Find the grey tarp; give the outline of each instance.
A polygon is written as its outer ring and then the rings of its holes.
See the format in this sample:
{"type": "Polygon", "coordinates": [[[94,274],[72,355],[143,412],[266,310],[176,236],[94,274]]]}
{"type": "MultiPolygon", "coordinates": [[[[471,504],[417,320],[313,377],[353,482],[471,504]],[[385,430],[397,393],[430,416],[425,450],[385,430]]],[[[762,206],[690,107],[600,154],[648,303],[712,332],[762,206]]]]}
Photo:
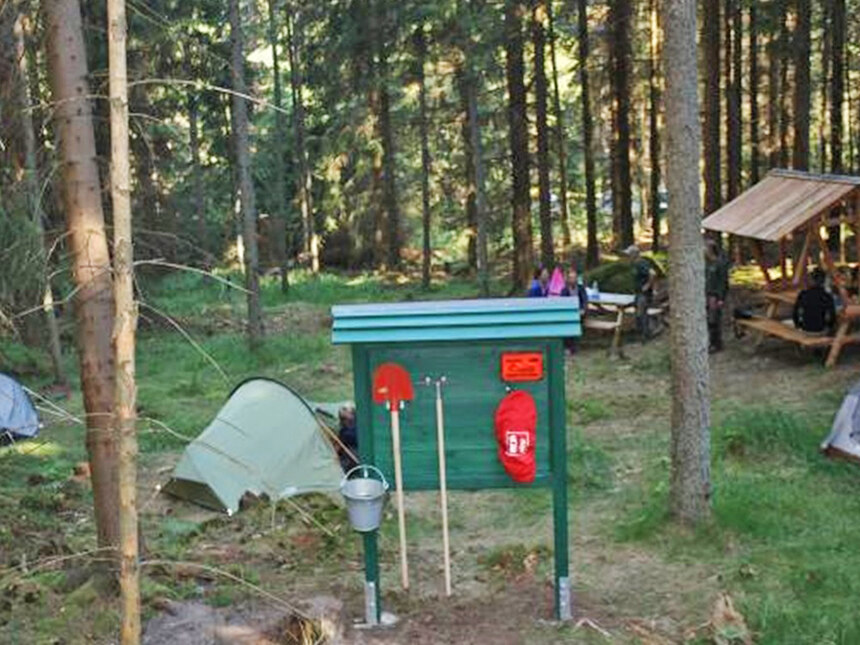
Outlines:
{"type": "Polygon", "coordinates": [[[860,462],[860,382],[858,382],[848,392],[834,420],[830,434],[821,445],[821,450],[829,455],[841,457],[860,462]]]}
{"type": "Polygon", "coordinates": [[[279,382],[262,377],[246,380],[236,387],[214,419],[198,438],[188,445],[164,491],[207,507],[232,513],[238,510],[240,500],[246,492],[278,499],[304,493],[335,491],[339,488],[343,474],[336,455],[311,408],[298,394],[279,382]]]}
{"type": "Polygon", "coordinates": [[[40,424],[37,412],[30,399],[20,384],[14,378],[0,372],[0,437],[10,438],[14,440],[18,439],[34,437],[38,432],[40,424]]]}

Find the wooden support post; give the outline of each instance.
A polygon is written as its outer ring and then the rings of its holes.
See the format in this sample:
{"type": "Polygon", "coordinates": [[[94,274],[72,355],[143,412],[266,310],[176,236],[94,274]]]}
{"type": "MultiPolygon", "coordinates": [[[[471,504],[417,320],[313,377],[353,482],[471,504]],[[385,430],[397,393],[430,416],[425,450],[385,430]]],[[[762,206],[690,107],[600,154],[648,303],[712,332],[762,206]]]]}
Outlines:
{"type": "Polygon", "coordinates": [[[834,367],[837,361],[843,345],[848,333],[851,321],[847,316],[843,316],[840,321],[837,331],[826,360],[825,365],[828,369],[834,367]]]}
{"type": "Polygon", "coordinates": [[[768,289],[771,289],[773,283],[768,270],[768,265],[764,255],[763,243],[759,240],[754,240],[752,247],[756,261],[760,268],[765,279],[766,285],[768,289]]]}
{"type": "Polygon", "coordinates": [[[812,227],[814,234],[819,246],[820,253],[822,257],[822,262],[826,267],[831,276],[835,269],[835,265],[833,259],[833,257],[828,244],[823,239],[820,232],[821,226],[821,222],[815,222],[812,227]]]}
{"type": "Polygon", "coordinates": [[[781,273],[781,280],[780,278],[781,289],[786,289],[788,284],[787,261],[787,239],[784,237],[779,240],[779,257],[781,273]]]}
{"type": "Polygon", "coordinates": [[[610,356],[614,355],[619,358],[624,358],[622,346],[623,323],[624,319],[624,308],[619,305],[616,320],[616,326],[614,331],[609,353],[610,356]]]}
{"type": "Polygon", "coordinates": [[[860,264],[860,191],[855,191],[853,206],[854,212],[853,211],[854,219],[855,241],[855,262],[860,264]]]}
{"type": "Polygon", "coordinates": [[[847,228],[844,222],[840,219],[839,227],[840,229],[840,235],[839,239],[840,243],[839,250],[839,261],[841,265],[845,265],[847,256],[846,253],[846,238],[847,228]]]}
{"type": "Polygon", "coordinates": [[[800,286],[801,283],[806,273],[807,262],[811,243],[812,235],[811,227],[808,227],[806,233],[802,248],[795,265],[793,268],[793,277],[792,282],[795,287],[800,286]]]}

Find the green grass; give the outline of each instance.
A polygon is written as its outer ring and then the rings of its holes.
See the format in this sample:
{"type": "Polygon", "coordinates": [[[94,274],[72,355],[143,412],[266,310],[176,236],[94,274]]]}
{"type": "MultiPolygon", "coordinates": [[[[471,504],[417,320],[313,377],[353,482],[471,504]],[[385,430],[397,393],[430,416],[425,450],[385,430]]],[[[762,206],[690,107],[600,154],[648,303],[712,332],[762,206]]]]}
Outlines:
{"type": "Polygon", "coordinates": [[[651,463],[646,486],[631,496],[632,503],[614,531],[617,539],[656,545],[670,558],[708,562],[722,574],[724,586],[734,595],[760,643],[860,643],[860,619],[855,600],[860,592],[860,562],[854,557],[860,522],[860,473],[854,466],[828,461],[817,452],[818,443],[827,431],[827,423],[813,415],[794,413],[767,407],[743,407],[734,410],[713,428],[713,517],[710,524],[691,534],[676,530],[667,520],[667,465],[663,459],[651,463]]]}
{"type": "MultiPolygon", "coordinates": [[[[821,458],[817,450],[843,394],[825,372],[810,367],[797,381],[797,391],[785,402],[755,403],[713,398],[712,462],[713,518],[707,525],[693,532],[677,528],[668,518],[668,421],[644,384],[667,381],[669,370],[668,351],[658,343],[632,350],[629,361],[607,361],[603,347],[588,348],[570,364],[568,457],[572,542],[587,529],[600,538],[572,548],[572,573],[578,592],[590,597],[578,575],[578,550],[607,549],[591,560],[599,579],[604,561],[638,548],[657,562],[706,568],[733,597],[760,643],[860,643],[860,561],[855,557],[860,525],[860,467],[821,458]],[[599,521],[597,528],[580,526],[583,521],[599,521]]],[[[329,309],[333,303],[474,296],[474,283],[457,279],[423,292],[418,283],[375,274],[313,276],[297,272],[286,297],[273,279],[263,279],[263,298],[269,330],[262,347],[250,352],[242,332],[243,294],[202,276],[186,273],[143,280],[143,300],[177,320],[198,348],[146,307],[138,340],[141,472],[151,476],[186,443],[164,428],[192,437],[202,431],[238,381],[258,374],[282,380],[310,397],[333,401],[352,397],[349,352],[330,344],[329,309]]],[[[271,527],[271,507],[264,502],[234,517],[206,521],[168,515],[146,515],[144,526],[149,559],[206,561],[270,590],[333,576],[350,584],[360,579],[361,543],[345,523],[342,509],[321,495],[302,499],[303,507],[334,533],[331,537],[299,518],[291,506],[281,503],[271,527]]],[[[0,567],[92,549],[91,492],[68,479],[76,463],[85,459],[83,430],[75,424],[47,427],[40,442],[0,450],[0,567]]],[[[541,580],[550,578],[549,534],[529,534],[530,527],[547,526],[552,500],[546,489],[463,495],[452,507],[452,535],[457,542],[480,525],[476,556],[458,557],[456,566],[490,578],[492,593],[500,593],[530,570],[541,580]],[[525,534],[510,535],[516,527],[526,527],[525,534]]],[[[0,642],[50,642],[48,636],[72,632],[71,642],[109,642],[118,622],[114,605],[97,600],[91,587],[71,584],[71,570],[41,572],[15,593],[30,594],[25,613],[3,606],[5,587],[0,584],[0,642]]],[[[161,598],[200,599],[220,607],[252,598],[246,586],[222,578],[203,583],[168,569],[144,568],[143,593],[146,604],[161,598]]],[[[22,368],[27,384],[42,385],[48,364],[43,355],[4,341],[0,352],[22,368]]],[[[410,514],[410,541],[435,544],[439,533],[436,499],[423,502],[432,514],[410,514]]],[[[396,576],[397,522],[390,504],[381,532],[383,571],[396,576]]],[[[587,642],[591,636],[582,630],[531,625],[535,642],[587,642]]],[[[708,616],[693,612],[682,617],[685,625],[700,625],[708,616]]],[[[80,416],[79,394],[62,405],[80,416]]],[[[607,613],[631,615],[626,607],[613,605],[607,613]]]]}

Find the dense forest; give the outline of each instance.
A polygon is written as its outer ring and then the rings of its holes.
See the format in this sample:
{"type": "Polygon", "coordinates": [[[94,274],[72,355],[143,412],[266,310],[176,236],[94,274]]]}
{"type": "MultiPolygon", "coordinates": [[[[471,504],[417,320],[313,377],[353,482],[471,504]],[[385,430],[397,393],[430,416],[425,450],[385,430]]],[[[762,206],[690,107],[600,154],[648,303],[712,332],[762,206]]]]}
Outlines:
{"type": "MultiPolygon", "coordinates": [[[[846,175],[860,173],[860,25],[848,0],[637,0],[444,0],[437,2],[365,0],[226,0],[106,0],[0,0],[0,341],[0,368],[6,369],[8,347],[29,347],[51,358],[37,377],[68,398],[73,318],[84,427],[96,549],[115,551],[124,606],[122,642],[137,643],[141,629],[136,423],[155,398],[138,403],[136,374],[138,307],[151,341],[165,328],[179,336],[227,381],[227,374],[182,323],[234,343],[234,336],[200,323],[212,311],[202,306],[180,322],[140,295],[191,272],[203,303],[212,288],[242,292],[241,330],[249,342],[238,360],[267,362],[266,328],[278,306],[289,307],[298,284],[323,284],[323,274],[337,275],[344,293],[371,277],[392,285],[415,282],[418,295],[467,284],[455,297],[522,294],[537,268],[571,264],[589,270],[634,244],[646,249],[668,284],[668,352],[656,362],[669,453],[668,484],[655,495],[676,521],[699,526],[711,517],[709,370],[701,214],[712,213],[777,167],[846,175]]],[[[327,342],[328,317],[279,330],[291,342],[327,342]]],[[[742,244],[719,239],[740,265],[746,257],[742,244]]],[[[657,271],[645,268],[649,286],[657,271]]],[[[839,243],[839,227],[827,239],[839,243]]]]}
{"type": "MultiPolygon", "coordinates": [[[[260,271],[282,270],[286,290],[289,268],[423,268],[426,282],[433,270],[511,273],[522,286],[535,264],[574,260],[593,265],[601,253],[639,240],[660,249],[665,231],[663,72],[660,57],[664,39],[656,0],[575,3],[455,1],[447,2],[239,2],[237,6],[206,2],[132,2],[128,4],[131,147],[137,257],[208,266],[246,254],[242,238],[256,230],[260,271]],[[252,222],[243,229],[238,211],[252,222]]],[[[860,70],[854,14],[844,0],[822,2],[726,0],[700,3],[700,59],[706,212],[711,212],[775,166],[854,173],[860,163],[860,97],[853,92],[860,70]]],[[[0,114],[4,267],[0,298],[7,317],[32,306],[41,287],[22,277],[56,273],[61,284],[64,262],[57,145],[47,63],[50,28],[35,2],[4,2],[0,16],[2,50],[0,114]],[[28,251],[43,246],[51,251],[47,273],[24,269],[45,260],[28,251]]],[[[101,187],[108,186],[107,45],[103,4],[84,3],[83,24],[101,187]]],[[[103,187],[103,210],[110,223],[111,204],[103,187]]]]}

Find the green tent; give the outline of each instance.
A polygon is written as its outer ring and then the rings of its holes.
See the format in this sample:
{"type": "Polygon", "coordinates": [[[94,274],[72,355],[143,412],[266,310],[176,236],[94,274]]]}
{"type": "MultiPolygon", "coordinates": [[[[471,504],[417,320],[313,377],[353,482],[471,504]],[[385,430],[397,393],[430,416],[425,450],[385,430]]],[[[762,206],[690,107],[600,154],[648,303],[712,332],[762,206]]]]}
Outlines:
{"type": "Polygon", "coordinates": [[[310,492],[338,491],[343,474],[334,450],[325,435],[322,425],[307,402],[287,386],[274,380],[263,378],[252,378],[236,386],[215,418],[198,438],[188,445],[170,480],[163,490],[169,494],[229,514],[235,513],[244,494],[265,495],[274,500],[310,492]]]}

